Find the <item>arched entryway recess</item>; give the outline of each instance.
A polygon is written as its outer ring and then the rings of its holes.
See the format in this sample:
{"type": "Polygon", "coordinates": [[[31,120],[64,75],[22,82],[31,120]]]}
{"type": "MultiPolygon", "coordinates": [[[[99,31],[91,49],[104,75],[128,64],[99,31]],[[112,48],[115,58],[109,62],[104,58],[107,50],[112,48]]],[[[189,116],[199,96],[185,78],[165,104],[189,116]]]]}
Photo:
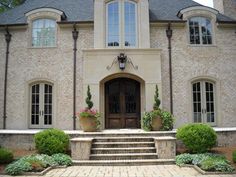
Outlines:
{"type": "Polygon", "coordinates": [[[135,75],[126,73],[117,73],[119,74],[114,74],[107,77],[103,79],[100,83],[100,110],[102,114],[102,123],[103,129],[137,129],[141,128],[141,115],[144,111],[145,103],[145,83],[143,79],[135,75]]]}

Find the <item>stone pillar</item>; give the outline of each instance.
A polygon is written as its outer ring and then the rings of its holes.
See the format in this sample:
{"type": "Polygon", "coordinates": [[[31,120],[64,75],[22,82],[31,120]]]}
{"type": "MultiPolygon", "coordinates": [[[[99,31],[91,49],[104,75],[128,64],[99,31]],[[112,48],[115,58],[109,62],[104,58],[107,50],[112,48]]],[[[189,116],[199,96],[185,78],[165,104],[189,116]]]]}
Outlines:
{"type": "Polygon", "coordinates": [[[74,138],[70,140],[71,142],[71,155],[73,160],[89,160],[91,151],[92,143],[93,138],[74,138]]]}
{"type": "Polygon", "coordinates": [[[176,138],[168,136],[169,137],[165,137],[166,136],[162,137],[158,137],[154,138],[156,150],[157,151],[158,159],[174,159],[176,155],[176,138]]]}

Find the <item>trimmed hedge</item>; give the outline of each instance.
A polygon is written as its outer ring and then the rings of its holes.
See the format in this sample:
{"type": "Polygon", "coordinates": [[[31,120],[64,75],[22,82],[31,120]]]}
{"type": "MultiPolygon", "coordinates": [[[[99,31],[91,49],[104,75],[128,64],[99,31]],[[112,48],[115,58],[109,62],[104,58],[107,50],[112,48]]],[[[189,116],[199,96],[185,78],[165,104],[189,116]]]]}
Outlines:
{"type": "Polygon", "coordinates": [[[197,124],[189,124],[182,127],[177,130],[177,134],[176,135],[177,139],[182,140],[187,149],[192,153],[202,153],[206,152],[210,149],[215,145],[216,145],[216,141],[217,137],[216,133],[213,129],[213,128],[208,125],[200,123],[195,123],[197,124]]]}
{"type": "Polygon", "coordinates": [[[34,140],[36,145],[36,149],[37,149],[39,153],[50,155],[56,154],[59,153],[66,153],[68,149],[69,143],[69,136],[64,133],[63,131],[56,129],[49,129],[38,133],[34,136],[34,140]]]}

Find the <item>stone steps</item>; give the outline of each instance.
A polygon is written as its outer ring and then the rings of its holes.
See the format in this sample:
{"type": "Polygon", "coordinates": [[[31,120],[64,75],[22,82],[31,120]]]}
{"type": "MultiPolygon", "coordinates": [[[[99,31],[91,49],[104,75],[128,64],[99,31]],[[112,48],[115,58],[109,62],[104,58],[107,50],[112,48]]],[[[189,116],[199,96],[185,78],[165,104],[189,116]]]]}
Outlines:
{"type": "Polygon", "coordinates": [[[119,154],[115,153],[117,154],[91,154],[90,157],[91,160],[128,160],[135,159],[133,160],[142,159],[157,159],[157,154],[155,153],[131,153],[119,154]]]}
{"type": "Polygon", "coordinates": [[[155,147],[155,146],[154,142],[95,142],[92,144],[92,148],[123,148],[138,147],[155,147]]]}
{"type": "Polygon", "coordinates": [[[118,137],[98,137],[93,141],[96,142],[153,142],[153,138],[147,137],[122,137],[116,138],[118,137]]]}
{"type": "Polygon", "coordinates": [[[92,148],[91,152],[93,153],[91,154],[109,154],[120,153],[118,154],[127,153],[154,153],[156,152],[156,148],[154,147],[136,147],[128,148],[124,147],[126,148],[92,148]]]}
{"type": "Polygon", "coordinates": [[[132,160],[83,160],[77,161],[79,160],[73,160],[73,165],[86,166],[117,166],[134,165],[168,165],[176,163],[174,159],[140,159],[136,160],[134,159],[132,160]]]}
{"type": "Polygon", "coordinates": [[[156,151],[154,140],[153,138],[149,137],[142,137],[134,136],[130,137],[126,136],[119,136],[115,137],[97,137],[93,139],[91,152],[90,156],[90,160],[93,162],[104,162],[108,161],[113,164],[125,164],[129,163],[132,164],[145,162],[149,164],[156,163],[156,161],[158,157],[156,151]]]}

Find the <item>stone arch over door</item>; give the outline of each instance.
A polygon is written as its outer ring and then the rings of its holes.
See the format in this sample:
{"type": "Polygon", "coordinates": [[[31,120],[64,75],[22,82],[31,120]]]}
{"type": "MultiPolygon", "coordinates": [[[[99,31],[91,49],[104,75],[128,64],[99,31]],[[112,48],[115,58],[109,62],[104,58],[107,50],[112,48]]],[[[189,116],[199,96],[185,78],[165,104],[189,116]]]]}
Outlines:
{"type": "MultiPolygon", "coordinates": [[[[126,73],[118,73],[109,76],[103,79],[100,83],[100,111],[102,114],[102,128],[105,129],[109,129],[130,128],[141,128],[141,116],[144,111],[145,105],[145,83],[143,79],[135,75],[126,73]],[[111,87],[113,83],[113,87],[120,87],[115,89],[120,90],[119,94],[119,99],[121,102],[119,103],[122,108],[121,109],[118,116],[114,114],[109,114],[108,95],[107,90],[110,85],[111,87]],[[128,94],[133,88],[134,91],[135,92],[129,95],[128,94]],[[133,102],[132,98],[134,98],[135,96],[135,103],[133,102]],[[130,105],[132,108],[128,111],[130,105]],[[126,101],[129,99],[131,102],[126,101]]],[[[109,112],[112,113],[112,111],[109,112]]]]}

